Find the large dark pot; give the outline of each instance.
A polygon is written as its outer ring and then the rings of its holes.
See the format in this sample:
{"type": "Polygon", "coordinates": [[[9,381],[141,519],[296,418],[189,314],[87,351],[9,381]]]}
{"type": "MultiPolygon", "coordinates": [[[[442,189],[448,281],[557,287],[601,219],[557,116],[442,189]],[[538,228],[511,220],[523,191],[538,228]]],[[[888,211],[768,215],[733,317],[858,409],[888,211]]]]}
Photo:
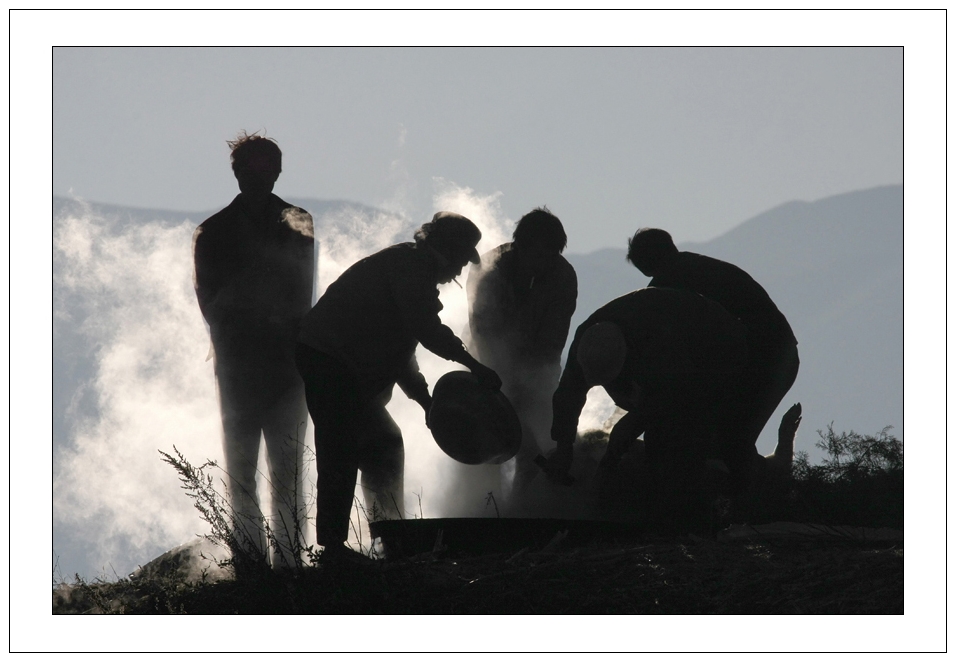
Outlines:
{"type": "Polygon", "coordinates": [[[469,371],[454,371],[441,376],[433,390],[433,402],[429,415],[429,427],[438,446],[450,457],[465,464],[500,464],[509,460],[519,451],[522,438],[520,422],[511,404],[501,391],[483,386],[469,371]]]}

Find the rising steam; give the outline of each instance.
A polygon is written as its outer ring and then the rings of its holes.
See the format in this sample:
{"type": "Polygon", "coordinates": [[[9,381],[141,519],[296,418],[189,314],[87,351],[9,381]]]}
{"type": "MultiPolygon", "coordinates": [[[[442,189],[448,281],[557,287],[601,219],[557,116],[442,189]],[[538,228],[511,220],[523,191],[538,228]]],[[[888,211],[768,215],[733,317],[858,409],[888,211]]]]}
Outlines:
{"type": "MultiPolygon", "coordinates": [[[[190,458],[220,458],[219,421],[211,361],[206,363],[209,341],[192,290],[190,245],[195,223],[170,226],[160,221],[127,226],[82,207],[55,220],[54,239],[54,315],[57,340],[92,352],[93,376],[86,386],[94,406],[73,419],[70,442],[56,458],[53,501],[55,531],[87,550],[83,570],[128,572],[157,552],[187,540],[197,532],[197,515],[179,488],[176,475],[158,461],[157,449],[169,450],[174,444],[190,458]]],[[[81,564],[67,549],[57,549],[65,571],[72,572],[71,563],[81,564]]]]}
{"type": "MultiPolygon", "coordinates": [[[[191,238],[200,218],[175,224],[163,219],[131,224],[80,204],[61,212],[54,222],[54,328],[58,351],[86,356],[93,369],[83,388],[89,406],[72,408],[69,442],[57,450],[54,480],[54,528],[61,572],[125,574],[161,553],[206,531],[171,467],[161,462],[157,450],[170,451],[174,445],[193,463],[222,459],[221,432],[212,361],[208,361],[209,339],[193,292],[191,238]]],[[[317,296],[353,262],[398,241],[411,241],[414,230],[429,218],[410,219],[398,214],[362,212],[347,208],[314,219],[319,249],[317,296]]],[[[424,412],[397,390],[388,409],[402,429],[406,448],[406,517],[442,517],[454,497],[454,462],[439,450],[424,424],[424,412]]],[[[515,222],[503,216],[498,193],[485,196],[438,178],[433,210],[455,211],[469,217],[482,231],[480,254],[508,240],[515,222]]],[[[467,297],[464,289],[453,283],[441,286],[442,320],[460,336],[467,325],[467,297]]],[[[463,368],[419,348],[419,364],[431,386],[446,372],[463,368]]],[[[581,423],[600,424],[612,410],[606,397],[591,400],[581,423]]],[[[310,462],[305,485],[314,486],[315,465],[310,462]]],[[[310,525],[306,530],[311,542],[315,535],[310,525]]],[[[311,425],[306,440],[312,445],[311,425]]],[[[363,519],[353,512],[353,522],[363,519]]]]}

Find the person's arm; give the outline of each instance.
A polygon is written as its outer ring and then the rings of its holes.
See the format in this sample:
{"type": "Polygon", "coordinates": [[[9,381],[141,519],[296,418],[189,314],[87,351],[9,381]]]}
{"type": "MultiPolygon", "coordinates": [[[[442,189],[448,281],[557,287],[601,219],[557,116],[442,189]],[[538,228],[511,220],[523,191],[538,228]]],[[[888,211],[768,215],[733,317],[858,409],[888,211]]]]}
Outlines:
{"type": "Polygon", "coordinates": [[[427,381],[421,372],[415,356],[413,354],[402,374],[397,378],[397,383],[408,398],[418,403],[423,409],[426,415],[426,424],[432,401],[432,397],[429,392],[427,381]]]}
{"type": "Polygon", "coordinates": [[[314,260],[314,235],[313,220],[310,214],[301,208],[292,207],[285,210],[286,214],[292,215],[294,221],[288,224],[297,232],[294,236],[294,247],[291,255],[295,268],[295,290],[292,298],[294,310],[303,315],[311,309],[315,269],[314,260]]]}
{"type": "Polygon", "coordinates": [[[497,372],[481,363],[462,348],[464,353],[461,358],[455,360],[465,366],[474,374],[478,381],[488,387],[496,390],[501,388],[502,382],[497,372]]]}
{"type": "Polygon", "coordinates": [[[605,454],[600,463],[600,467],[607,469],[617,466],[622,458],[631,447],[636,439],[645,431],[646,421],[641,413],[637,411],[629,411],[612,428],[605,454]]]}
{"type": "Polygon", "coordinates": [[[580,332],[580,328],[569,350],[568,360],[558,386],[552,398],[553,409],[551,435],[557,445],[555,450],[543,468],[550,477],[558,482],[567,482],[567,475],[573,460],[573,446],[577,433],[577,428],[581,412],[586,402],[589,389],[582,370],[576,359],[577,337],[580,332]]]}
{"type": "Polygon", "coordinates": [[[495,371],[483,365],[468,353],[460,339],[446,326],[442,323],[438,314],[442,308],[438,295],[437,286],[423,277],[406,276],[394,278],[392,283],[393,293],[407,328],[423,347],[444,359],[460,363],[472,371],[480,382],[492,388],[500,388],[502,382],[495,371]]]}
{"type": "Polygon", "coordinates": [[[220,321],[220,314],[214,302],[225,281],[225,265],[221,264],[222,260],[217,249],[214,235],[209,225],[204,224],[197,227],[193,237],[194,285],[198,302],[202,315],[210,326],[216,326],[220,321]]]}
{"type": "Polygon", "coordinates": [[[567,264],[567,270],[562,273],[560,278],[552,287],[552,295],[545,309],[539,328],[538,336],[535,340],[534,346],[529,348],[529,358],[537,358],[543,361],[552,361],[559,360],[568,338],[570,323],[576,307],[577,291],[577,281],[575,272],[571,266],[567,264]]]}
{"type": "Polygon", "coordinates": [[[557,388],[552,398],[553,412],[551,432],[552,439],[560,445],[568,445],[573,444],[577,433],[577,428],[581,412],[586,402],[589,387],[585,379],[583,371],[576,358],[577,342],[577,337],[580,333],[580,328],[569,350],[567,362],[563,371],[557,388]]]}
{"type": "Polygon", "coordinates": [[[486,338],[493,338],[501,334],[514,321],[507,319],[509,312],[514,310],[513,295],[508,292],[508,288],[500,273],[493,269],[480,269],[476,266],[472,268],[467,283],[469,298],[469,322],[473,337],[486,338]]]}

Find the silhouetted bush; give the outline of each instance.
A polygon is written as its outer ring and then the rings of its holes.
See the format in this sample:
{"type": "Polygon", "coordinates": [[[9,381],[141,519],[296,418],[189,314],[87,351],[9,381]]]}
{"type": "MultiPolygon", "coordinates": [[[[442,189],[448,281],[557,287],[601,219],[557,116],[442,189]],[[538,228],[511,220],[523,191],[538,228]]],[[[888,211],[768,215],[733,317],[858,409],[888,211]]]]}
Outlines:
{"type": "Polygon", "coordinates": [[[784,479],[783,484],[772,482],[757,485],[738,503],[733,516],[734,522],[761,523],[784,520],[825,524],[903,529],[903,442],[889,434],[889,426],[876,435],[862,435],[853,431],[836,433],[831,426],[825,431],[818,431],[820,439],[815,445],[827,454],[820,464],[811,466],[807,452],[801,451],[795,454],[791,476],[784,479]]]}
{"type": "Polygon", "coordinates": [[[888,433],[891,427],[886,427],[876,436],[863,436],[852,431],[839,434],[834,432],[831,423],[826,432],[817,431],[821,438],[815,445],[826,452],[828,456],[821,465],[810,465],[807,453],[802,451],[795,454],[793,473],[796,480],[849,483],[887,475],[903,474],[903,442],[888,433]]]}

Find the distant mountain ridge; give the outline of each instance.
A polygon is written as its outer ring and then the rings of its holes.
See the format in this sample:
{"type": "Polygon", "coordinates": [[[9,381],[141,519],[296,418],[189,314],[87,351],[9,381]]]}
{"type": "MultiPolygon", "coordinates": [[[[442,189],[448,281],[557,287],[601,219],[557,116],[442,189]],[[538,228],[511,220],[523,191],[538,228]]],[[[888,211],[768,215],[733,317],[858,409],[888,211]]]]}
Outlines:
{"type": "MultiPolygon", "coordinates": [[[[189,212],[163,209],[131,207],[104,203],[86,201],[59,196],[53,196],[53,211],[55,219],[68,209],[78,209],[86,205],[96,210],[98,214],[111,218],[127,219],[131,222],[140,222],[159,221],[171,225],[180,223],[187,220],[194,221],[197,225],[226,206],[231,200],[216,208],[198,212],[189,212]]],[[[325,200],[289,197],[283,199],[292,204],[306,209],[316,218],[345,209],[368,213],[384,213],[380,209],[360,203],[341,199],[325,200]]]]}

